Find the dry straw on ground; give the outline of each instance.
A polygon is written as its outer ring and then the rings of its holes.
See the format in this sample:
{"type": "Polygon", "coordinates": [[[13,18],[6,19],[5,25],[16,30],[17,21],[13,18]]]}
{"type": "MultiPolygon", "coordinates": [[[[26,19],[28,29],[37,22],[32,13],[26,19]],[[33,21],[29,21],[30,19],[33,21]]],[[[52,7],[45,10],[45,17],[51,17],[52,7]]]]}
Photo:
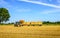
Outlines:
{"type": "Polygon", "coordinates": [[[3,26],[5,25],[1,26],[0,27],[0,38],[60,38],[60,26],[53,26],[55,25],[51,26],[27,26],[15,27],[13,25],[3,26]]]}

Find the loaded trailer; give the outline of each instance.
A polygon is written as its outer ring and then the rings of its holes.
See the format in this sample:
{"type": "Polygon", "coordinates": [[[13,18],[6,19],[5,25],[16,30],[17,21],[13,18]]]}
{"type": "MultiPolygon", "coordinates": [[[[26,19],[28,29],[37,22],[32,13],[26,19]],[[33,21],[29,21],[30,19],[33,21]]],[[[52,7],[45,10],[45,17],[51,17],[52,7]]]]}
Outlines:
{"type": "Polygon", "coordinates": [[[21,26],[42,26],[42,22],[38,21],[40,22],[25,22],[24,20],[20,20],[20,21],[15,23],[14,26],[18,27],[21,26]]]}

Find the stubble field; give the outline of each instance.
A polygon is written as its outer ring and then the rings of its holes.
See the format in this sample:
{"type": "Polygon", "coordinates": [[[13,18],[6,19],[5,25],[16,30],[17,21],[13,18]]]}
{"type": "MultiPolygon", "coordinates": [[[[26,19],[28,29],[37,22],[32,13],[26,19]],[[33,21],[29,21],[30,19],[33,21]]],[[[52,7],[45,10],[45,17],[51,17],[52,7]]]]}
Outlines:
{"type": "Polygon", "coordinates": [[[14,25],[5,25],[7,26],[3,25],[4,26],[0,25],[0,38],[60,38],[60,26],[58,24],[57,26],[51,25],[45,26],[47,25],[39,26],[26,26],[18,27],[14,27],[14,25]]]}

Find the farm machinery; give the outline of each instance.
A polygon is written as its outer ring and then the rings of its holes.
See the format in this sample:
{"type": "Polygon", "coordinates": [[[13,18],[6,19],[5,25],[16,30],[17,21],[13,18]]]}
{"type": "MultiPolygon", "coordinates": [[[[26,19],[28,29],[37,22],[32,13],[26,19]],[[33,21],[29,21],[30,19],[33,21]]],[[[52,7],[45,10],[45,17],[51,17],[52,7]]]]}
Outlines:
{"type": "Polygon", "coordinates": [[[14,26],[18,27],[21,26],[42,26],[42,22],[25,22],[24,20],[20,20],[20,21],[15,23],[14,26]]]}

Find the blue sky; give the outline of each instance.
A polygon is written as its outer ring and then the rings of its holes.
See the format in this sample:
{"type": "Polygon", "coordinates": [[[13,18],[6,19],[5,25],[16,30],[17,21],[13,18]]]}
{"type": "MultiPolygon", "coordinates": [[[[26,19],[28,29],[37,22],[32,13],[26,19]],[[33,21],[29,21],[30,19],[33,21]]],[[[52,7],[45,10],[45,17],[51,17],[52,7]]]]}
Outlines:
{"type": "Polygon", "coordinates": [[[13,22],[18,21],[22,19],[26,21],[60,21],[60,0],[0,0],[0,8],[3,7],[8,9],[11,17],[10,16],[10,20],[7,22],[13,22]]]}

